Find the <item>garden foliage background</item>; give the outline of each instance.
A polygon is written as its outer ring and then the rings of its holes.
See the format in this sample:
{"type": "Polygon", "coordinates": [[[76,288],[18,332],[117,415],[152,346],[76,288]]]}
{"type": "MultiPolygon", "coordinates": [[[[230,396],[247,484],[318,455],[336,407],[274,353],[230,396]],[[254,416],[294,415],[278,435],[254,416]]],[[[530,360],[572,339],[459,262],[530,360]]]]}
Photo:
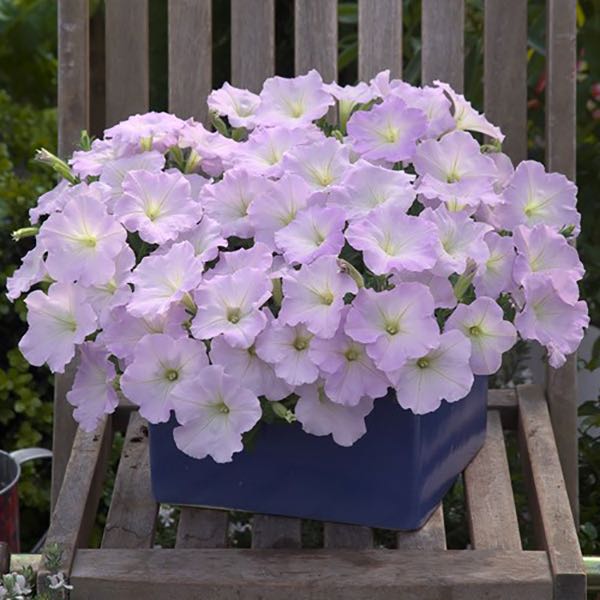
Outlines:
{"type": "MultiPolygon", "coordinates": [[[[12,231],[27,224],[27,210],[35,203],[37,196],[55,184],[53,176],[31,160],[36,149],[42,146],[56,151],[56,2],[45,0],[0,0],[0,288],[4,289],[6,280],[32,243],[26,239],[18,244],[10,240],[12,231]]],[[[578,245],[587,270],[582,292],[589,305],[593,325],[600,326],[600,176],[600,0],[579,0],[577,5],[578,53],[577,181],[579,188],[579,209],[583,215],[583,229],[578,245]]],[[[0,448],[7,450],[33,445],[50,445],[52,418],[52,383],[47,370],[29,367],[16,347],[25,329],[23,303],[12,304],[0,294],[0,448]]],[[[600,440],[597,433],[600,422],[600,400],[591,397],[582,407],[580,446],[581,524],[580,537],[584,554],[600,554],[600,440]]],[[[543,161],[545,33],[544,0],[529,0],[528,79],[529,156],[543,161]]],[[[20,486],[22,519],[21,524],[24,549],[28,551],[43,532],[48,518],[49,486],[49,466],[26,466],[20,486]]],[[[167,0],[150,0],[151,109],[166,110],[167,50],[166,44],[167,0]]],[[[482,110],[483,38],[483,0],[467,0],[465,96],[482,110]]],[[[357,2],[339,2],[339,78],[342,83],[355,83],[357,76],[357,2]]],[[[411,83],[418,83],[420,70],[420,1],[404,0],[404,78],[411,83]]],[[[214,87],[219,87],[229,76],[229,1],[219,0],[213,3],[214,87]]],[[[277,0],[277,30],[276,66],[278,74],[293,75],[293,0],[277,0]]],[[[92,0],[93,39],[102,32],[103,9],[102,0],[92,0]]],[[[600,368],[600,346],[597,342],[589,361],[580,360],[580,368],[600,368]]],[[[101,108],[103,87],[101,79],[92,81],[93,101],[101,108]]],[[[447,516],[450,527],[455,517],[451,511],[447,516]]],[[[97,119],[91,129],[97,129],[100,123],[97,119]]]]}

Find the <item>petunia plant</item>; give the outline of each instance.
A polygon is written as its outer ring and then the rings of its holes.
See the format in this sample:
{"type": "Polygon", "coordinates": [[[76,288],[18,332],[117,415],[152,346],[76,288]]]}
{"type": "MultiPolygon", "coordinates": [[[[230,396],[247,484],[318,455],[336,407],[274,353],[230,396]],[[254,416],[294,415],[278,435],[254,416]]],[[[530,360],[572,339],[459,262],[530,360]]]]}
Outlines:
{"type": "Polygon", "coordinates": [[[55,189],[41,196],[31,215],[31,224],[16,235],[36,235],[36,244],[7,283],[11,300],[25,293],[29,327],[19,346],[29,362],[59,373],[78,355],[78,369],[68,399],[82,428],[93,431],[102,415],[114,411],[122,394],[153,424],[175,418],[174,441],[189,456],[227,462],[244,447],[244,435],[256,429],[261,420],[298,421],[309,435],[331,435],[337,444],[350,446],[366,433],[365,416],[393,390],[400,407],[421,415],[467,396],[475,377],[493,374],[519,338],[536,341],[546,348],[550,365],[559,368],[578,347],[588,323],[587,308],[577,289],[584,270],[572,243],[580,228],[574,183],[531,160],[514,166],[501,149],[503,133],[446,84],[415,88],[382,72],[370,82],[348,87],[324,83],[316,71],[292,79],[272,77],[259,95],[226,84],[208,97],[214,132],[197,122],[162,113],[137,114],[105,131],[104,139],[84,142],[67,164],[43,150],[39,156],[63,177],[55,189]]]}

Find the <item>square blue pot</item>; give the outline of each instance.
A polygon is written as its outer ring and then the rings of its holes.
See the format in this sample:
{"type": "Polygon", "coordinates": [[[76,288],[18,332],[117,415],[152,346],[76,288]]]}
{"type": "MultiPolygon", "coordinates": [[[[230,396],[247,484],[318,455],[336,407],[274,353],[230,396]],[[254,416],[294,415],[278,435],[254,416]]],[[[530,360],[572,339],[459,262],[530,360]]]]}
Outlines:
{"type": "Polygon", "coordinates": [[[375,408],[366,419],[367,433],[348,449],[335,444],[330,436],[318,437],[304,433],[298,423],[263,425],[251,449],[234,455],[232,462],[218,465],[211,457],[201,460],[193,459],[177,449],[172,436],[176,421],[150,426],[150,455],[153,493],[158,502],[173,504],[221,508],[401,530],[415,530],[423,525],[456,479],[482,446],[485,438],[487,401],[487,377],[477,377],[471,391],[463,400],[453,403],[444,402],[437,411],[424,415],[415,415],[399,406],[392,392],[375,402],[375,408]]]}

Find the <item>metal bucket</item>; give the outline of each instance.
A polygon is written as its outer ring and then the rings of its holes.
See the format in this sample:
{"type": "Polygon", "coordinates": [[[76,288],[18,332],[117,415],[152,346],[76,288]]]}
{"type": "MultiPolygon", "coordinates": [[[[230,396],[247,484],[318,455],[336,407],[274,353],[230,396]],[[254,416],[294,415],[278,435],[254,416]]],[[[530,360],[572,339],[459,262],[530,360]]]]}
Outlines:
{"type": "Polygon", "coordinates": [[[0,540],[8,543],[11,552],[20,553],[19,516],[19,507],[17,486],[21,473],[21,465],[26,462],[40,458],[52,458],[52,451],[42,448],[27,448],[8,453],[0,450],[0,540]]]}

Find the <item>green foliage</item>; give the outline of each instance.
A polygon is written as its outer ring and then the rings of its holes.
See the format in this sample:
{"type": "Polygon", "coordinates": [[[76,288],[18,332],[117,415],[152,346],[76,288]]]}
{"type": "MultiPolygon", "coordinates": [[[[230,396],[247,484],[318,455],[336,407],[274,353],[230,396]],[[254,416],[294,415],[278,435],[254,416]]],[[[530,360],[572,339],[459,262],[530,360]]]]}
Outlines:
{"type": "MultiPolygon", "coordinates": [[[[28,224],[28,211],[35,203],[38,196],[55,184],[53,177],[30,161],[37,147],[55,148],[56,143],[56,110],[35,107],[47,102],[54,102],[54,78],[55,60],[53,48],[55,11],[49,10],[56,3],[40,2],[0,2],[0,289],[4,290],[7,277],[11,275],[23,255],[33,246],[30,239],[17,243],[11,240],[11,231],[28,224]],[[26,50],[21,46],[28,40],[31,45],[26,50]],[[6,88],[14,92],[18,101],[10,95],[6,88]],[[21,51],[23,55],[18,57],[14,54],[21,51]]],[[[0,439],[5,450],[35,445],[50,446],[52,421],[51,381],[47,370],[30,367],[17,349],[18,341],[25,331],[23,301],[12,304],[0,293],[0,330],[2,334],[2,350],[0,354],[0,439]]],[[[21,503],[21,531],[24,550],[29,550],[42,534],[48,520],[50,464],[25,464],[19,487],[21,503]]]]}

